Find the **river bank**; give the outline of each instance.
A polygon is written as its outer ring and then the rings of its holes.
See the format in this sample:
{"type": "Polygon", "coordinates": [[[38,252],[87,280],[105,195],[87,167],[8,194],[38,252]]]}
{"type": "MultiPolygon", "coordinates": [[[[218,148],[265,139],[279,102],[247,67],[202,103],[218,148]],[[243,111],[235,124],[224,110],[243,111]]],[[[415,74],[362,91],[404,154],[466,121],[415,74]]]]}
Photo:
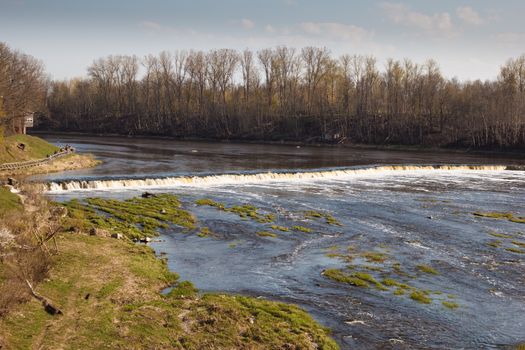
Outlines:
{"type": "Polygon", "coordinates": [[[470,154],[358,150],[341,147],[307,147],[173,141],[141,139],[68,136],[45,136],[53,144],[69,144],[82,152],[92,153],[105,162],[101,166],[87,170],[47,176],[34,181],[72,184],[46,195],[56,202],[69,203],[74,199],[80,205],[89,207],[87,221],[98,224],[104,236],[122,232],[132,239],[144,241],[156,227],[161,233],[160,240],[153,238],[150,245],[183,280],[190,280],[202,292],[266,297],[299,305],[332,330],[332,334],[342,348],[357,349],[382,348],[488,348],[522,342],[523,286],[521,272],[524,238],[522,232],[524,177],[519,158],[476,156],[470,154]],[[178,224],[166,221],[166,216],[176,215],[178,224]],[[141,198],[147,187],[152,203],[141,198]],[[135,229],[124,222],[133,222],[135,229]]]}
{"type": "Polygon", "coordinates": [[[254,140],[240,139],[222,139],[191,137],[181,137],[157,135],[143,135],[139,134],[135,135],[108,133],[89,133],[62,131],[33,130],[31,134],[38,135],[47,135],[84,136],[116,138],[164,140],[196,142],[211,142],[231,144],[268,145],[281,145],[305,147],[347,148],[349,149],[364,150],[395,151],[437,153],[449,153],[483,155],[501,155],[525,159],[525,150],[521,149],[486,149],[488,148],[477,149],[461,147],[441,147],[422,145],[375,144],[366,144],[347,142],[340,143],[326,142],[314,142],[279,140],[272,140],[258,139],[254,140]]]}
{"type": "Polygon", "coordinates": [[[13,176],[28,176],[38,174],[43,174],[60,172],[64,171],[91,168],[100,164],[101,162],[95,159],[93,155],[73,153],[47,161],[48,157],[60,151],[60,148],[55,145],[51,144],[40,138],[28,135],[13,135],[5,138],[0,146],[0,164],[9,163],[14,163],[38,160],[42,160],[42,163],[29,167],[0,170],[0,177],[13,176]]]}
{"type": "MultiPolygon", "coordinates": [[[[4,298],[16,293],[20,299],[0,298],[0,348],[12,349],[43,348],[49,349],[78,348],[86,349],[117,348],[150,349],[239,349],[338,349],[337,344],[330,338],[328,330],[318,324],[304,311],[296,306],[257,298],[220,293],[200,293],[189,281],[181,281],[177,274],[169,270],[166,259],[155,255],[152,248],[132,241],[141,226],[134,220],[135,216],[122,217],[120,221],[105,219],[86,207],[70,204],[65,211],[31,193],[21,193],[27,203],[23,208],[14,194],[0,188],[0,199],[9,201],[9,207],[2,208],[0,224],[3,234],[11,243],[5,245],[0,240],[0,289],[4,298]],[[48,236],[43,230],[54,222],[61,224],[53,235],[54,247],[34,243],[37,252],[44,252],[49,264],[33,271],[30,256],[18,254],[18,239],[31,233],[36,228],[35,237],[48,236]],[[61,313],[53,315],[43,307],[41,301],[32,297],[24,283],[24,278],[34,286],[35,292],[61,313]],[[38,283],[31,280],[38,270],[38,283]],[[169,293],[161,293],[168,287],[172,288],[169,293]],[[18,291],[9,290],[19,285],[18,291]]],[[[149,199],[137,199],[142,205],[137,207],[142,215],[153,215],[147,220],[148,234],[155,237],[162,226],[153,225],[154,216],[174,220],[178,225],[188,226],[192,223],[191,215],[182,208],[175,197],[170,197],[166,203],[155,204],[161,197],[149,199]],[[163,205],[165,215],[158,205],[163,205]]]]}
{"type": "Polygon", "coordinates": [[[4,319],[0,320],[0,333],[6,349],[41,348],[51,349],[70,348],[97,349],[104,348],[129,348],[131,343],[135,349],[149,348],[164,349],[244,348],[257,349],[337,349],[336,345],[327,335],[327,331],[314,322],[305,312],[294,306],[252,298],[222,294],[201,294],[188,282],[179,281],[177,275],[169,271],[165,261],[157,258],[152,249],[123,240],[82,234],[62,233],[57,238],[59,253],[53,257],[53,264],[48,277],[37,289],[39,293],[51,299],[62,311],[64,315],[52,316],[46,313],[39,302],[33,299],[17,308],[4,319]],[[176,286],[169,294],[164,295],[159,292],[169,286],[176,286]]]}

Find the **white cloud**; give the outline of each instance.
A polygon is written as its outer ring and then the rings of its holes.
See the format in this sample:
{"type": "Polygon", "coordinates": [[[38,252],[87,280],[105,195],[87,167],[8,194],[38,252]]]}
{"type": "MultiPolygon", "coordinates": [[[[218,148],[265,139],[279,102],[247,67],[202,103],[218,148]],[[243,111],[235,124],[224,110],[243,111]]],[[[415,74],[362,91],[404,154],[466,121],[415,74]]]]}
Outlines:
{"type": "Polygon", "coordinates": [[[265,26],[265,31],[269,33],[275,33],[276,31],[276,29],[271,25],[269,24],[265,26]]]}
{"type": "Polygon", "coordinates": [[[506,33],[501,33],[494,36],[494,37],[498,42],[508,44],[520,44],[525,43],[525,33],[513,32],[504,32],[506,33]]]}
{"type": "Polygon", "coordinates": [[[247,19],[241,19],[240,22],[241,25],[244,29],[249,30],[254,28],[256,23],[251,20],[247,19]]]}
{"type": "Polygon", "coordinates": [[[467,6],[463,6],[465,7],[461,7],[457,8],[456,13],[459,18],[464,22],[468,24],[475,25],[479,25],[483,24],[484,21],[481,17],[478,12],[471,7],[467,6]]]}
{"type": "Polygon", "coordinates": [[[162,29],[162,25],[159,24],[159,23],[151,21],[143,21],[139,23],[139,25],[141,28],[153,31],[161,31],[162,29]]]}
{"type": "Polygon", "coordinates": [[[398,24],[419,29],[428,33],[449,36],[454,35],[454,27],[451,16],[448,12],[436,13],[430,15],[418,12],[412,10],[404,4],[388,3],[383,3],[382,8],[390,20],[395,23],[398,24]]]}
{"type": "Polygon", "coordinates": [[[328,37],[332,39],[359,42],[372,36],[373,34],[362,28],[357,26],[334,22],[304,22],[300,24],[301,30],[305,33],[311,35],[319,35],[328,37]]]}

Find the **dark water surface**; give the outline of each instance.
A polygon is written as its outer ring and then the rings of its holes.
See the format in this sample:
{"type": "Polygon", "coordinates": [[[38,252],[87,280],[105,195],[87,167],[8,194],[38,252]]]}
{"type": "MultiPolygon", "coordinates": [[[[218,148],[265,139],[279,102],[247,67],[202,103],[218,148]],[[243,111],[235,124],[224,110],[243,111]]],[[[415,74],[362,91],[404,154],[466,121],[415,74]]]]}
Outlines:
{"type": "MultiPolygon", "coordinates": [[[[257,181],[239,184],[210,182],[204,185],[148,188],[150,192],[169,192],[179,196],[185,208],[195,213],[201,227],[209,227],[217,236],[204,238],[174,228],[167,230],[153,246],[159,252],[167,253],[170,268],[202,290],[241,293],[296,303],[311,312],[315,318],[333,330],[333,334],[343,349],[412,348],[459,349],[500,348],[525,341],[525,254],[507,250],[520,247],[514,242],[525,242],[525,224],[473,216],[474,212],[511,212],[518,216],[525,216],[525,171],[418,170],[407,171],[390,171],[305,180],[257,181]],[[420,304],[406,295],[394,295],[395,288],[384,291],[373,288],[359,288],[327,279],[321,273],[327,268],[345,268],[349,265],[356,271],[367,272],[376,279],[392,278],[430,293],[431,304],[420,304]],[[260,223],[209,207],[196,205],[195,200],[209,198],[226,205],[253,204],[263,213],[274,214],[278,225],[288,227],[299,225],[311,228],[312,232],[277,232],[277,238],[259,237],[256,231],[271,231],[270,224],[260,223]],[[304,219],[305,210],[315,210],[332,214],[343,226],[329,225],[318,219],[304,219]],[[381,253],[386,261],[374,263],[360,257],[363,252],[381,253]],[[416,267],[422,264],[432,266],[439,274],[422,273],[416,267]],[[353,261],[333,257],[334,253],[353,254],[353,261]],[[442,301],[458,303],[459,308],[452,310],[443,306],[442,301]],[[392,267],[397,263],[405,275],[397,274],[392,267]]],[[[106,162],[100,168],[60,174],[47,179],[147,177],[289,169],[314,169],[373,164],[521,164],[519,159],[486,158],[472,155],[393,152],[329,148],[185,142],[140,139],[49,136],[48,140],[57,143],[68,143],[80,150],[91,152],[106,162]]],[[[58,200],[96,196],[126,198],[139,195],[143,188],[108,189],[101,191],[67,191],[50,194],[58,200]]]]}
{"type": "Polygon", "coordinates": [[[344,147],[330,147],[279,145],[182,141],[159,139],[116,137],[99,137],[58,134],[43,134],[39,136],[57,145],[71,145],[81,152],[91,153],[105,162],[96,168],[46,175],[40,178],[50,180],[75,178],[90,179],[136,177],[161,177],[192,174],[190,175],[225,173],[252,171],[317,169],[377,164],[525,164],[525,154],[503,158],[497,155],[481,155],[458,153],[446,153],[391,151],[356,149],[344,147]]]}

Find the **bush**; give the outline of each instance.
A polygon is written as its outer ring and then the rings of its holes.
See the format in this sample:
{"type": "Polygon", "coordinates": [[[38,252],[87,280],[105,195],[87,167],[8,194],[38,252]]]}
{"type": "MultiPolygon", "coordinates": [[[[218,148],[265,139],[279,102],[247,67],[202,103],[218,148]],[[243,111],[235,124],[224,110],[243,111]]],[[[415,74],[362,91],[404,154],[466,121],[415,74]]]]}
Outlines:
{"type": "Polygon", "coordinates": [[[13,307],[20,303],[27,301],[32,296],[29,284],[34,286],[47,277],[51,262],[51,255],[54,250],[49,243],[60,226],[59,212],[52,207],[36,193],[29,191],[25,193],[27,205],[38,209],[30,212],[20,208],[5,215],[2,219],[1,229],[6,239],[0,241],[0,317],[5,314],[13,307]]]}

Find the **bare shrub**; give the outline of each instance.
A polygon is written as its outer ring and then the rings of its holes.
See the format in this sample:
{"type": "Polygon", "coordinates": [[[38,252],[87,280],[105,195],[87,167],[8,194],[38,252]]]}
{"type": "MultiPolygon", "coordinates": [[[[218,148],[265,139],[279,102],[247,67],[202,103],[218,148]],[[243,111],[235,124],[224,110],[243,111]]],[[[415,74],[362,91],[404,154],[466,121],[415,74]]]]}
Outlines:
{"type": "Polygon", "coordinates": [[[24,210],[3,216],[0,220],[0,229],[3,233],[4,239],[0,241],[0,317],[5,314],[12,308],[18,304],[27,301],[34,294],[31,288],[47,277],[51,262],[51,256],[58,251],[54,239],[61,226],[60,221],[62,214],[59,208],[53,206],[37,192],[31,189],[25,189],[21,194],[24,204],[24,210]]]}

